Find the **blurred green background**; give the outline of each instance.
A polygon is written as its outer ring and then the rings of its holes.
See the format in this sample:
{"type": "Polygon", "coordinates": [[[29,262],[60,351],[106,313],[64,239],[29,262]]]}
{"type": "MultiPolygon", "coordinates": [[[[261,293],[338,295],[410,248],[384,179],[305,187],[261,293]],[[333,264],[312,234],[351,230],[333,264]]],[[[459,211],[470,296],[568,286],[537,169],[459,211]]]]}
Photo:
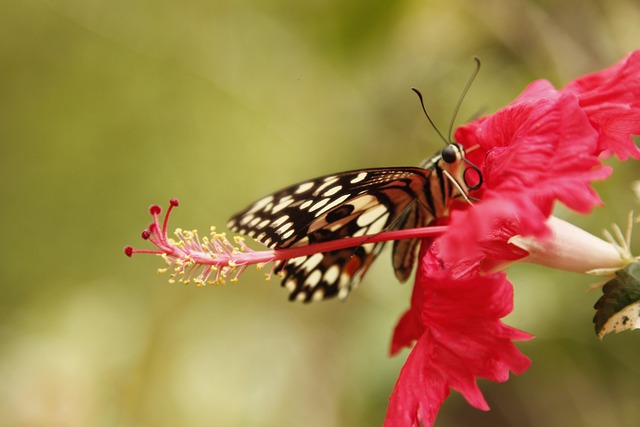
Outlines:
{"type": "MultiPolygon", "coordinates": [[[[170,285],[154,272],[162,260],[152,256],[124,257],[123,245],[145,246],[138,234],[148,224],[147,206],[178,196],[182,205],[173,216],[173,227],[208,229],[258,197],[296,181],[341,170],[390,165],[415,165],[441,146],[423,116],[410,86],[421,87],[434,120],[446,129],[453,108],[472,68],[471,55],[481,56],[484,65],[459,115],[459,123],[507,104],[533,79],[545,77],[560,86],[578,75],[609,66],[640,45],[640,5],[637,0],[563,1],[379,0],[53,1],[4,1],[0,6],[0,178],[3,236],[0,311],[0,426],[380,426],[389,395],[406,355],[387,357],[392,328],[408,304],[411,286],[396,284],[386,251],[350,299],[307,305],[288,303],[286,291],[252,270],[237,285],[203,288],[170,285]]],[[[506,321],[538,337],[518,346],[533,359],[532,369],[502,385],[479,381],[493,411],[485,413],[470,408],[456,392],[442,407],[437,426],[635,426],[639,417],[640,335],[636,332],[596,340],[591,321],[598,292],[585,291],[595,278],[529,266],[514,266],[509,272],[516,289],[515,312],[506,321]]],[[[613,161],[615,176],[596,186],[607,206],[583,218],[561,209],[559,215],[597,234],[612,222],[624,223],[628,211],[639,206],[631,196],[630,181],[640,179],[638,163],[613,161]]]]}

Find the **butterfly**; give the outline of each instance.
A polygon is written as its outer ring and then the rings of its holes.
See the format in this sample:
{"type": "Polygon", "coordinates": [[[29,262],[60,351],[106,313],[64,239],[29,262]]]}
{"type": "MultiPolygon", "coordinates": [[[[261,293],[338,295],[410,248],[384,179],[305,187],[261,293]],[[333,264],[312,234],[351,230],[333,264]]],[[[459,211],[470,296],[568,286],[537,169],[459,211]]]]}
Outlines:
{"type": "MultiPolygon", "coordinates": [[[[231,217],[227,225],[232,231],[249,236],[265,246],[275,249],[296,247],[348,237],[375,234],[388,230],[423,227],[446,215],[451,200],[457,197],[465,197],[468,192],[478,187],[466,184],[465,151],[458,143],[449,143],[444,149],[425,161],[418,167],[398,167],[363,169],[324,176],[289,186],[259,200],[231,217]]],[[[384,243],[365,243],[356,248],[349,248],[299,257],[277,265],[275,271],[283,275],[282,285],[290,291],[289,299],[307,302],[337,296],[343,299],[356,286],[381,250],[384,243]]],[[[393,245],[392,262],[396,276],[402,283],[410,277],[420,239],[396,240],[393,245]]]]}
{"type": "MultiPolygon", "coordinates": [[[[422,94],[414,88],[426,117],[447,146],[425,161],[418,167],[396,167],[361,169],[323,176],[286,187],[253,203],[230,218],[226,226],[231,230],[250,237],[272,249],[292,248],[350,237],[378,234],[383,231],[424,227],[447,215],[450,202],[458,197],[470,201],[468,194],[482,185],[482,175],[479,169],[465,158],[465,150],[461,145],[442,135],[425,110],[422,94]],[[476,177],[471,185],[467,179],[468,170],[475,170],[476,177]]],[[[356,287],[383,247],[384,243],[368,243],[359,246],[303,256],[277,263],[274,270],[282,276],[282,284],[289,292],[289,299],[307,302],[335,297],[343,299],[356,287]]],[[[410,277],[420,239],[394,240],[392,255],[392,262],[396,277],[403,283],[410,277]]],[[[479,60],[475,58],[477,65],[458,102],[449,129],[449,136],[460,104],[479,69],[479,60]]]]}

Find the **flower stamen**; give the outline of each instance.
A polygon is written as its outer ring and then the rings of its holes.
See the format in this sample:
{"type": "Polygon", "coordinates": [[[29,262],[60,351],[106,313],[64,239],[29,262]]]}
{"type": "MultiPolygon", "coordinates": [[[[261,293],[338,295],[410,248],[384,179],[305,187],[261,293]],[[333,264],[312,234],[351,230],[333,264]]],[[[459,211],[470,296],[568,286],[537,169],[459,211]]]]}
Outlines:
{"type": "Polygon", "coordinates": [[[200,237],[197,230],[185,230],[177,227],[171,239],[167,235],[169,218],[173,208],[179,206],[178,199],[171,199],[165,215],[160,225],[161,207],[155,204],[148,209],[154,221],[142,232],[142,238],[154,244],[158,249],[135,249],[130,246],[124,248],[125,254],[130,257],[134,254],[156,254],[163,258],[167,266],[157,270],[163,274],[169,272],[169,283],[179,283],[187,285],[193,282],[196,286],[215,285],[224,285],[227,280],[235,284],[249,265],[256,265],[259,270],[271,262],[271,268],[265,279],[270,280],[278,268],[291,259],[341,249],[360,246],[365,243],[373,243],[400,239],[434,237],[444,233],[448,227],[428,227],[384,232],[373,235],[366,235],[323,242],[304,246],[270,250],[256,251],[247,246],[243,237],[233,236],[233,245],[225,233],[217,233],[215,227],[211,227],[209,236],[200,237]]]}
{"type": "MultiPolygon", "coordinates": [[[[602,232],[605,238],[615,249],[618,253],[622,262],[622,266],[614,268],[603,268],[587,271],[588,274],[599,275],[611,275],[627,265],[640,260],[640,256],[633,256],[631,248],[631,243],[634,220],[634,214],[632,210],[628,216],[627,227],[624,234],[619,226],[615,223],[611,226],[612,232],[606,229],[602,232]]],[[[595,287],[600,287],[598,283],[595,287]]]]}
{"type": "Polygon", "coordinates": [[[631,242],[634,219],[633,211],[631,211],[628,216],[627,226],[625,234],[623,235],[622,231],[617,224],[613,224],[612,227],[615,237],[607,230],[604,231],[605,238],[618,250],[623,261],[627,264],[635,261],[639,257],[634,257],[631,251],[631,242]]]}

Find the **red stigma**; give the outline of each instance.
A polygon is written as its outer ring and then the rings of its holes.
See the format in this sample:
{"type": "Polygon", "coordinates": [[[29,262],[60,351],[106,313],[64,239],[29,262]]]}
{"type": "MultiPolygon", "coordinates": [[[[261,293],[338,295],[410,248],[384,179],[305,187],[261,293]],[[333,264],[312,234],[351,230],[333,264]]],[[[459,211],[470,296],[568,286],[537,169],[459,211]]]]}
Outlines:
{"type": "Polygon", "coordinates": [[[133,247],[129,246],[125,246],[124,249],[124,253],[129,257],[131,257],[134,251],[133,247]]]}
{"type": "Polygon", "coordinates": [[[149,212],[153,215],[159,215],[161,212],[162,211],[160,206],[156,205],[151,205],[149,209],[149,212]]]}

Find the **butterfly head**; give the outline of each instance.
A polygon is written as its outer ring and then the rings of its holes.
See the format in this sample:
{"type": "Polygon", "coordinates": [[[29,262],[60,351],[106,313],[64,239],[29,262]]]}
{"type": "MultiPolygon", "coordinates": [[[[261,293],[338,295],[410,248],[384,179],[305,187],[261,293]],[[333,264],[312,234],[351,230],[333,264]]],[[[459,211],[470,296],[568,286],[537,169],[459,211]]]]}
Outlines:
{"type": "Polygon", "coordinates": [[[441,152],[435,158],[439,167],[448,172],[449,176],[453,177],[461,188],[464,188],[465,192],[477,190],[482,184],[483,180],[481,171],[477,166],[467,159],[465,150],[462,145],[455,142],[449,142],[441,152]]]}

